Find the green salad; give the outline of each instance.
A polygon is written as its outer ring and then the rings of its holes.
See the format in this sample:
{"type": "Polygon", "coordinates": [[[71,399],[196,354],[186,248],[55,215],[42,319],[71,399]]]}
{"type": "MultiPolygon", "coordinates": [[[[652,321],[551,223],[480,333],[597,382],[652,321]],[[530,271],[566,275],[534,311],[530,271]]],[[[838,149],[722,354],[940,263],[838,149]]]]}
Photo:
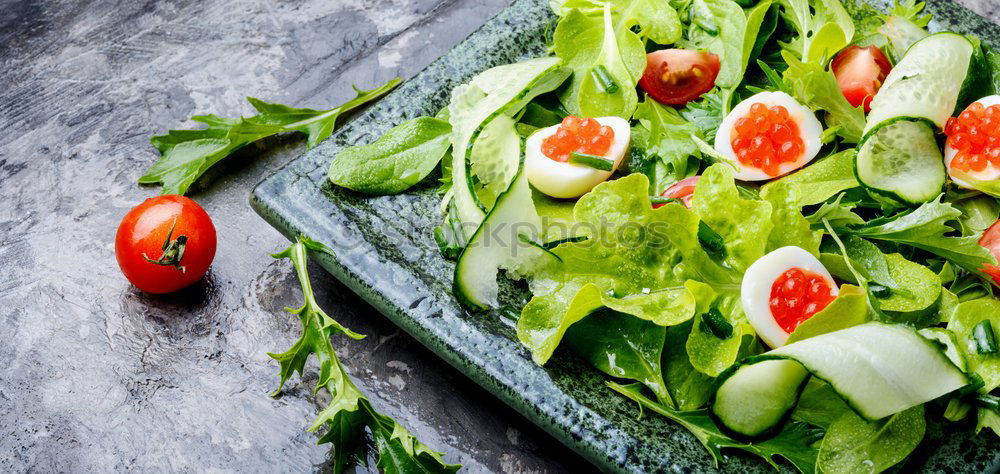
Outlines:
{"type": "Polygon", "coordinates": [[[503,307],[501,280],[521,281],[532,293],[517,319],[516,336],[537,363],[544,366],[559,348],[568,349],[607,375],[607,387],[636,402],[639,410],[666,417],[687,428],[718,461],[724,448],[747,451],[776,466],[780,457],[803,472],[879,472],[903,463],[923,439],[928,416],[1000,433],[1000,301],[994,292],[1000,284],[1000,56],[973,36],[927,29],[931,19],[914,0],[897,3],[885,12],[850,0],[550,0],[554,18],[546,56],[488,69],[451,91],[450,103],[435,116],[407,120],[371,143],[347,148],[332,160],[329,181],[363,194],[397,194],[440,176],[441,222],[432,233],[443,255],[455,261],[454,296],[472,313],[503,307]]]}

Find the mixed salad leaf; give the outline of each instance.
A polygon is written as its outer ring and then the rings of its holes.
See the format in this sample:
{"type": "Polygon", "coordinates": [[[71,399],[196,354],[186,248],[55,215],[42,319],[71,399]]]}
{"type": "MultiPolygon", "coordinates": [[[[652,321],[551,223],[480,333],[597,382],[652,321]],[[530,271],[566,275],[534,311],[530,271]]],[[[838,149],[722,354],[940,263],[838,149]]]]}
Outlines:
{"type": "Polygon", "coordinates": [[[688,429],[718,462],[725,448],[746,451],[774,465],[787,461],[803,472],[878,472],[902,466],[924,437],[928,415],[956,422],[974,417],[977,431],[1000,430],[1000,328],[999,269],[1000,239],[1000,180],[953,167],[960,128],[981,147],[994,143],[962,113],[978,93],[997,93],[1000,59],[972,36],[930,32],[923,3],[905,0],[884,12],[851,0],[551,0],[556,23],[547,56],[488,69],[454,90],[445,114],[405,121],[373,144],[349,147],[334,159],[329,174],[332,183],[371,194],[397,194],[426,179],[441,161],[442,222],[434,235],[445,257],[459,259],[454,278],[457,299],[476,311],[497,303],[496,268],[525,281],[531,294],[517,319],[515,335],[539,365],[567,349],[609,377],[609,388],[688,429]],[[807,154],[805,161],[765,162],[807,154]],[[487,240],[501,225],[505,238],[487,240]],[[922,360],[922,373],[906,361],[922,360]],[[773,138],[794,133],[798,141],[773,138]]]}

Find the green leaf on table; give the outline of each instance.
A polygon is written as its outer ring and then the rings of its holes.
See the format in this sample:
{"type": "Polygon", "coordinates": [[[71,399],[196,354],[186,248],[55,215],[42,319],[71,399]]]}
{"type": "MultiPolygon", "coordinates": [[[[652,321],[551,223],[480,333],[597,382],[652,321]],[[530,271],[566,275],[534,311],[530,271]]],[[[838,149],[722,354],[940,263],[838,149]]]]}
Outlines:
{"type": "Polygon", "coordinates": [[[137,182],[141,184],[162,184],[162,194],[185,194],[190,186],[211,167],[244,146],[270,136],[288,132],[300,132],[307,135],[310,148],[329,136],[336,126],[339,117],[382,96],[400,83],[400,79],[393,79],[382,86],[371,90],[356,90],[358,96],[340,106],[326,110],[294,108],[279,104],[268,103],[252,98],[247,98],[258,112],[255,116],[240,118],[228,118],[212,115],[194,116],[192,120],[206,124],[207,128],[199,130],[171,130],[165,135],[151,137],[151,143],[162,155],[137,182]]]}
{"type": "Polygon", "coordinates": [[[829,428],[823,438],[817,461],[817,466],[821,472],[836,473],[856,472],[860,469],[874,473],[881,472],[906,459],[913,451],[924,437],[926,426],[923,406],[919,405],[881,420],[873,422],[865,420],[852,411],[845,411],[829,428]]]}
{"type": "Polygon", "coordinates": [[[601,371],[613,377],[634,380],[642,383],[653,392],[662,403],[672,404],[671,397],[664,383],[661,361],[666,333],[666,328],[630,315],[607,309],[593,312],[571,327],[565,336],[567,345],[601,371]]]}
{"type": "Polygon", "coordinates": [[[846,190],[859,186],[854,174],[854,150],[845,150],[820,159],[793,173],[764,185],[761,189],[761,196],[766,199],[771,189],[783,185],[789,185],[797,188],[797,203],[799,207],[823,203],[834,196],[846,190]]]}
{"type": "Polygon", "coordinates": [[[1000,386],[1000,353],[986,354],[980,354],[976,349],[974,339],[974,329],[981,322],[985,320],[990,321],[994,331],[1000,327],[1000,300],[990,297],[986,297],[960,303],[954,310],[951,319],[947,325],[947,329],[953,332],[958,342],[957,346],[965,358],[970,370],[974,372],[981,377],[985,384],[982,391],[987,393],[1000,386]]]}
{"type": "Polygon", "coordinates": [[[355,339],[365,337],[344,327],[324,312],[316,302],[307,271],[308,250],[333,255],[327,246],[300,235],[292,246],[272,257],[291,259],[299,280],[305,302],[301,308],[287,310],[298,316],[303,328],[303,334],[290,350],[280,354],[269,353],[281,366],[279,387],[271,396],[277,396],[288,379],[294,372],[303,373],[304,363],[314,354],[319,364],[319,374],[314,393],[325,387],[332,396],[330,404],[319,413],[309,430],[313,432],[324,426],[328,429],[318,442],[331,444],[334,473],[341,474],[352,464],[366,463],[367,444],[367,432],[371,433],[379,454],[377,464],[384,472],[455,472],[462,466],[445,463],[441,454],[432,450],[415,438],[393,419],[376,411],[369,401],[353,383],[334,351],[330,338],[339,333],[355,339]]]}
{"type": "Polygon", "coordinates": [[[978,245],[978,235],[958,236],[950,236],[955,230],[947,224],[960,218],[962,213],[948,202],[943,202],[939,199],[923,204],[914,210],[901,213],[891,217],[873,220],[862,226],[848,228],[846,232],[870,239],[901,243],[927,251],[973,272],[977,272],[986,263],[996,264],[995,260],[985,248],[978,245]]]}
{"type": "Polygon", "coordinates": [[[800,324],[790,335],[786,344],[861,324],[867,321],[869,316],[867,294],[863,288],[851,285],[842,285],[840,289],[838,295],[828,306],[800,324]]]}
{"type": "Polygon", "coordinates": [[[553,50],[573,72],[570,84],[560,91],[560,100],[570,113],[587,116],[616,116],[630,118],[638,102],[638,97],[634,86],[645,69],[646,61],[643,43],[639,36],[627,28],[615,32],[609,7],[602,16],[590,16],[577,9],[570,10],[557,24],[553,38],[553,50]],[[602,66],[619,87],[613,92],[606,91],[591,72],[602,66]]]}
{"type": "Polygon", "coordinates": [[[352,146],[338,153],[331,162],[328,175],[332,183],[356,191],[378,195],[395,194],[404,191],[422,180],[436,168],[451,146],[450,139],[451,126],[448,122],[430,117],[418,117],[398,125],[371,144],[352,146]]]}
{"type": "Polygon", "coordinates": [[[860,107],[853,107],[844,96],[833,74],[818,62],[807,62],[801,61],[788,51],[782,51],[782,58],[787,62],[788,66],[783,75],[784,82],[790,87],[792,96],[815,112],[822,114],[828,128],[836,130],[836,134],[849,144],[859,143],[866,123],[864,110],[860,107]]]}
{"type": "Polygon", "coordinates": [[[690,432],[708,450],[718,466],[719,460],[724,459],[723,450],[735,449],[757,456],[779,470],[779,465],[776,458],[780,457],[786,459],[803,473],[812,473],[816,471],[817,448],[813,444],[823,437],[822,430],[800,422],[790,422],[777,434],[770,438],[754,442],[746,442],[734,439],[723,432],[710,417],[706,409],[690,411],[677,411],[666,405],[649,399],[640,390],[641,385],[624,385],[608,382],[610,388],[638,403],[641,408],[648,409],[679,424],[690,432]]]}

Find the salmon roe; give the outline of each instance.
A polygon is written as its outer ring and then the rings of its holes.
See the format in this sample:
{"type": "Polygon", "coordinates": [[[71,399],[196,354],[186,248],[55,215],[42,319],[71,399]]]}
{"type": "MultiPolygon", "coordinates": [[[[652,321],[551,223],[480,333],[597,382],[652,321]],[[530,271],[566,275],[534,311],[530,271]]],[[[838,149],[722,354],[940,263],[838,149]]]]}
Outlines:
{"type": "Polygon", "coordinates": [[[789,333],[793,332],[798,325],[826,307],[835,299],[830,283],[822,275],[795,266],[781,274],[772,284],[769,305],[771,313],[775,320],[782,329],[789,333]]]}
{"type": "Polygon", "coordinates": [[[584,153],[603,157],[609,150],[614,140],[614,132],[611,127],[601,125],[596,119],[567,116],[563,120],[555,133],[544,139],[542,143],[542,151],[545,156],[558,162],[566,162],[572,152],[584,153]]]}
{"type": "Polygon", "coordinates": [[[958,152],[951,162],[951,167],[966,172],[980,172],[991,166],[1000,168],[1000,105],[993,105],[986,107],[978,102],[974,102],[957,117],[952,117],[948,119],[945,129],[948,145],[958,152]]]}
{"type": "Polygon", "coordinates": [[[780,105],[768,106],[762,103],[754,103],[750,108],[749,113],[735,122],[731,136],[731,146],[741,164],[762,170],[769,176],[778,176],[780,172],[780,164],[797,161],[805,152],[805,145],[801,137],[798,125],[790,116],[787,109],[780,105]]]}

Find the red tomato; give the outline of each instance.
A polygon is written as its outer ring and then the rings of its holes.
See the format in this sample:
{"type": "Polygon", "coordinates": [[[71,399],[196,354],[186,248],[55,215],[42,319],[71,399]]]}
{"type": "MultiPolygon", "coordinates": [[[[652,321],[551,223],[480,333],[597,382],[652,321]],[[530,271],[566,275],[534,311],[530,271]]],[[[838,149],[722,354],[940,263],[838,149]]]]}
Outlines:
{"type": "Polygon", "coordinates": [[[200,279],[207,271],[215,255],[217,242],[215,228],[208,214],[194,200],[178,195],[165,195],[148,199],[128,212],[118,227],[115,244],[116,257],[122,272],[130,282],[141,290],[157,294],[173,292],[188,286],[200,279]]]}
{"type": "Polygon", "coordinates": [[[855,107],[863,105],[866,113],[870,111],[870,102],[882,85],[892,66],[882,51],[873,45],[863,48],[856,45],[851,45],[841,51],[834,59],[831,64],[831,69],[843,94],[850,104],[855,107]]]}
{"type": "MultiPolygon", "coordinates": [[[[684,179],[668,187],[661,195],[662,197],[680,199],[685,206],[686,207],[690,208],[695,188],[700,176],[693,176],[684,179]]],[[[652,207],[657,208],[665,204],[657,204],[652,207]]]]}
{"type": "MultiPolygon", "coordinates": [[[[1000,260],[1000,219],[986,230],[979,241],[979,245],[989,250],[994,257],[1000,260]]],[[[994,283],[1000,287],[1000,267],[988,264],[984,266],[981,270],[993,278],[994,283]]]]}
{"type": "Polygon", "coordinates": [[[707,92],[713,88],[720,69],[719,56],[710,53],[683,49],[666,49],[647,54],[647,66],[638,84],[646,93],[660,103],[671,105],[683,105],[707,92]]]}

